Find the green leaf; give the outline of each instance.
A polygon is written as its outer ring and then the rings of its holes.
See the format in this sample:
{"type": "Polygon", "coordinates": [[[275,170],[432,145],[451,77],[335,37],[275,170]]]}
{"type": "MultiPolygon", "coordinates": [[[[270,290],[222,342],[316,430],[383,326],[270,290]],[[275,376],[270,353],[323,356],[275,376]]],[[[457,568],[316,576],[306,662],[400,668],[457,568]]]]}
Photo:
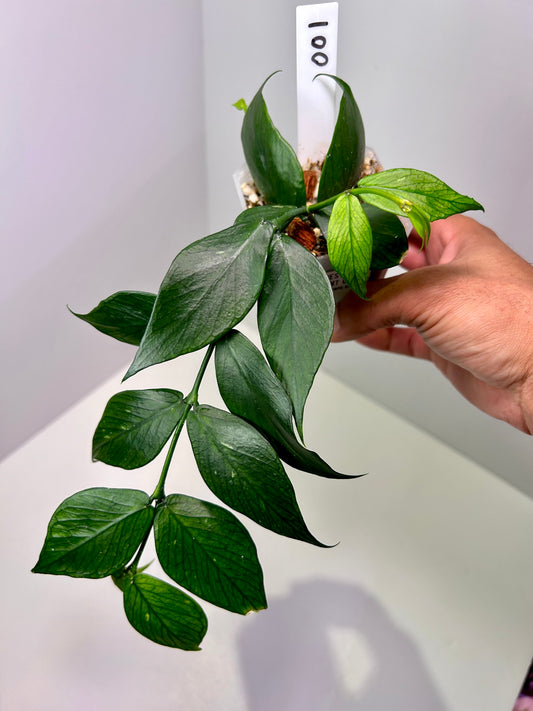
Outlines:
{"type": "Polygon", "coordinates": [[[386,269],[398,265],[408,249],[408,241],[405,229],[401,221],[394,215],[369,204],[363,204],[362,206],[370,225],[372,233],[372,255],[370,268],[374,270],[386,269]]]}
{"type": "Polygon", "coordinates": [[[335,201],[329,224],[327,241],[329,258],[333,267],[356,293],[364,299],[366,293],[366,285],[372,257],[372,232],[366,215],[357,197],[349,193],[344,193],[335,201]]]}
{"type": "MultiPolygon", "coordinates": [[[[387,212],[369,204],[361,204],[371,226],[372,234],[372,251],[371,270],[378,270],[385,269],[398,265],[408,248],[408,241],[406,232],[402,223],[395,214],[387,212]]],[[[333,205],[329,205],[313,215],[313,216],[326,239],[333,205]]]]}
{"type": "Polygon", "coordinates": [[[325,238],[327,238],[327,233],[333,205],[332,204],[323,208],[319,211],[312,213],[312,217],[316,222],[322,233],[325,238]]]}
{"type": "Polygon", "coordinates": [[[167,389],[140,390],[124,391],[113,396],[107,404],[93,437],[93,459],[126,469],[132,469],[143,466],[154,459],[160,452],[187,409],[181,392],[167,389]]]}
{"type": "Polygon", "coordinates": [[[295,209],[295,206],[265,205],[260,205],[246,209],[239,214],[235,220],[235,224],[257,225],[264,220],[274,220],[279,218],[295,209]]]}
{"type": "Polygon", "coordinates": [[[430,235],[431,226],[428,216],[419,208],[413,205],[409,212],[409,218],[416,231],[422,240],[422,245],[425,246],[430,235]]]}
{"type": "Polygon", "coordinates": [[[192,409],[187,421],[188,432],[197,464],[203,479],[216,496],[229,506],[252,519],[257,523],[281,535],[322,546],[307,529],[297,503],[292,485],[271,445],[253,426],[233,414],[208,406],[199,406],[192,409]]]}
{"type": "Polygon", "coordinates": [[[156,295],[151,293],[131,291],[121,291],[114,294],[99,303],[93,310],[86,314],[81,314],[70,311],[74,315],[90,324],[103,333],[123,342],[134,345],[139,345],[149,320],[156,297],[156,295]]]}
{"type": "Polygon", "coordinates": [[[200,597],[227,610],[242,614],[255,610],[265,609],[267,605],[264,590],[262,573],[254,543],[245,528],[232,513],[216,505],[187,496],[174,494],[167,497],[157,510],[155,522],[155,537],[157,554],[164,571],[176,582],[200,597]]]}
{"type": "Polygon", "coordinates": [[[483,210],[482,206],[472,198],[458,193],[436,177],[426,172],[413,169],[392,169],[364,177],[359,182],[358,188],[377,188],[387,191],[394,199],[408,202],[400,206],[389,198],[370,192],[365,192],[360,195],[361,199],[368,203],[385,210],[410,217],[411,207],[418,208],[432,221],[470,210],[483,210]]]}
{"type": "Polygon", "coordinates": [[[279,233],[273,239],[265,276],[265,281],[258,305],[258,325],[264,351],[272,368],[290,396],[298,430],[302,436],[304,406],[314,378],[331,339],[335,306],[330,284],[324,271],[314,256],[298,243],[286,235],[279,233]]]}
{"type": "Polygon", "coordinates": [[[262,286],[268,248],[274,229],[272,224],[264,222],[257,225],[238,224],[189,245],[177,256],[163,280],[150,321],[136,356],[125,377],[129,377],[144,368],[202,348],[230,329],[244,317],[256,301],[262,286]]]}
{"type": "Polygon", "coordinates": [[[202,609],[197,602],[183,592],[165,582],[146,574],[137,574],[127,581],[124,588],[124,609],[129,622],[140,634],[154,642],[166,646],[191,651],[197,650],[207,630],[207,619],[202,609]]]}
{"type": "Polygon", "coordinates": [[[302,206],[306,204],[306,192],[303,172],[293,149],[274,126],[269,115],[262,93],[264,86],[270,77],[268,77],[257,92],[249,106],[244,117],[241,134],[241,139],[246,162],[256,184],[266,201],[273,204],[302,206]]]}
{"type": "Polygon", "coordinates": [[[91,488],[77,493],[63,501],[55,511],[50,521],[44,545],[37,563],[32,572],[91,578],[103,578],[123,568],[130,560],[152,525],[154,513],[147,494],[138,490],[98,488],[91,488]]]}
{"type": "Polygon", "coordinates": [[[291,402],[286,392],[258,349],[244,336],[236,331],[231,331],[217,343],[215,359],[218,385],[225,404],[232,413],[245,419],[259,429],[270,442],[281,459],[291,466],[304,471],[329,478],[352,478],[334,470],[314,452],[304,448],[296,438],[293,431],[291,402]]]}
{"type": "Polygon", "coordinates": [[[365,152],[365,135],[363,121],[349,85],[338,77],[326,74],[317,76],[328,76],[336,82],[342,89],[342,93],[337,120],[332,140],[327,153],[320,180],[317,201],[319,202],[355,186],[362,170],[365,152]]]}
{"type": "Polygon", "coordinates": [[[246,113],[248,107],[247,106],[246,102],[242,97],[232,104],[233,108],[234,106],[237,110],[241,110],[246,113]]]}

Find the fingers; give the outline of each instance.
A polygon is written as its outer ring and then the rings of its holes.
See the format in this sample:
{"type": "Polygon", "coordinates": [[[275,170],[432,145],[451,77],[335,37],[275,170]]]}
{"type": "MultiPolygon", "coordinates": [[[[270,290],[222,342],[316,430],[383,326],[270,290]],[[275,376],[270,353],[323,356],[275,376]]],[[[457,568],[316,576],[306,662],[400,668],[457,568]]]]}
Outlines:
{"type": "Polygon", "coordinates": [[[426,266],[446,263],[453,260],[457,254],[458,244],[458,238],[466,227],[464,222],[470,219],[458,214],[445,220],[439,220],[432,223],[429,241],[425,248],[421,249],[422,241],[414,229],[409,233],[409,249],[401,263],[408,271],[426,266]]]}
{"type": "Polygon", "coordinates": [[[413,231],[409,239],[409,250],[402,264],[408,271],[395,277],[368,282],[368,301],[358,299],[352,292],[338,306],[333,341],[341,341],[360,338],[378,329],[399,325],[414,326],[420,330],[426,325],[425,321],[439,319],[444,310],[451,310],[461,304],[460,288],[468,291],[465,281],[471,270],[466,262],[478,259],[477,252],[483,253],[483,260],[487,260],[485,251],[474,247],[474,256],[464,253],[465,248],[468,254],[478,236],[486,241],[488,230],[469,218],[460,215],[434,222],[429,244],[423,251],[419,252],[420,238],[413,231]],[[451,264],[456,258],[460,260],[455,267],[451,264]],[[467,240],[464,234],[465,230],[469,230],[467,240]]]}
{"type": "Polygon", "coordinates": [[[439,267],[429,267],[425,269],[415,270],[398,276],[368,283],[368,300],[359,299],[352,291],[337,305],[333,338],[335,342],[360,338],[379,329],[400,325],[404,325],[417,327],[423,325],[423,314],[428,303],[434,300],[439,288],[439,267]]]}
{"type": "Polygon", "coordinates": [[[428,253],[424,250],[420,251],[420,245],[418,244],[418,240],[413,240],[409,236],[409,247],[407,252],[401,262],[401,266],[406,269],[409,270],[417,269],[428,265],[428,253]]]}
{"type": "Polygon", "coordinates": [[[367,347],[374,349],[426,360],[431,360],[431,352],[426,343],[414,328],[400,327],[391,327],[379,329],[358,339],[357,342],[367,347]]]}

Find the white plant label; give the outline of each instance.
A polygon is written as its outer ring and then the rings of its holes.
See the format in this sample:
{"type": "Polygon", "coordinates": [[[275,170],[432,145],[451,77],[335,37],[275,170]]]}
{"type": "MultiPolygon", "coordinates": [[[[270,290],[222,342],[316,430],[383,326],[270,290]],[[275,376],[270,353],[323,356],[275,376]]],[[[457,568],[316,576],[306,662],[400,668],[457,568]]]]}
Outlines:
{"type": "Polygon", "coordinates": [[[335,127],[336,113],[335,102],[336,86],[334,82],[326,77],[320,77],[313,81],[314,77],[319,73],[336,74],[337,62],[338,2],[332,2],[309,5],[300,5],[296,9],[297,91],[297,108],[298,148],[297,152],[300,163],[306,168],[307,164],[324,160],[335,127]]]}

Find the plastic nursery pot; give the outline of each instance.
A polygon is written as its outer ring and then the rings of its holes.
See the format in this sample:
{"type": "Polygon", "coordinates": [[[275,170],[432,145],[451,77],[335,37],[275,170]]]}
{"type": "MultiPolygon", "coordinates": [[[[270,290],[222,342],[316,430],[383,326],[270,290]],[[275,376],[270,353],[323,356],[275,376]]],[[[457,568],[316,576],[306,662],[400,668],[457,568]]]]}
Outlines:
{"type": "MultiPolygon", "coordinates": [[[[265,203],[254,182],[248,167],[245,165],[233,173],[233,179],[242,210],[249,209],[265,203]]],[[[350,289],[341,276],[334,270],[328,257],[325,242],[322,237],[322,250],[316,250],[305,243],[305,235],[301,239],[289,229],[288,233],[312,252],[316,257],[328,276],[336,304],[340,301],[350,289]]],[[[365,157],[361,177],[380,172],[383,168],[375,152],[370,148],[366,146],[365,157]]],[[[316,194],[319,182],[315,179],[313,187],[315,193],[311,196],[308,189],[308,198],[310,202],[316,201],[316,194]]],[[[381,274],[370,274],[371,278],[378,278],[381,274]]],[[[296,223],[293,227],[294,232],[299,231],[296,223]]],[[[311,172],[316,172],[316,165],[311,172]]],[[[318,169],[318,176],[321,174],[318,169]]],[[[306,171],[304,166],[304,176],[306,171]]]]}

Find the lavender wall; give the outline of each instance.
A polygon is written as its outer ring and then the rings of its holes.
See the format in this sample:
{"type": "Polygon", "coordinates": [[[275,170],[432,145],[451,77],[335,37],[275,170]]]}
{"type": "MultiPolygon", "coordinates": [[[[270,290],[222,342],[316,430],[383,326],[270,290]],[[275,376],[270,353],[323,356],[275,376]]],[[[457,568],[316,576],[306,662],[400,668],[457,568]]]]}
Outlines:
{"type": "Polygon", "coordinates": [[[0,133],[0,207],[2,230],[0,269],[0,318],[3,325],[0,365],[3,375],[0,456],[5,455],[131,358],[131,348],[101,336],[67,313],[67,302],[75,311],[87,312],[103,298],[120,289],[156,290],[167,265],[183,245],[204,234],[205,222],[202,35],[201,8],[195,1],[111,0],[104,2],[56,0],[40,3],[22,1],[2,9],[0,85],[3,124],[0,133]]]}

